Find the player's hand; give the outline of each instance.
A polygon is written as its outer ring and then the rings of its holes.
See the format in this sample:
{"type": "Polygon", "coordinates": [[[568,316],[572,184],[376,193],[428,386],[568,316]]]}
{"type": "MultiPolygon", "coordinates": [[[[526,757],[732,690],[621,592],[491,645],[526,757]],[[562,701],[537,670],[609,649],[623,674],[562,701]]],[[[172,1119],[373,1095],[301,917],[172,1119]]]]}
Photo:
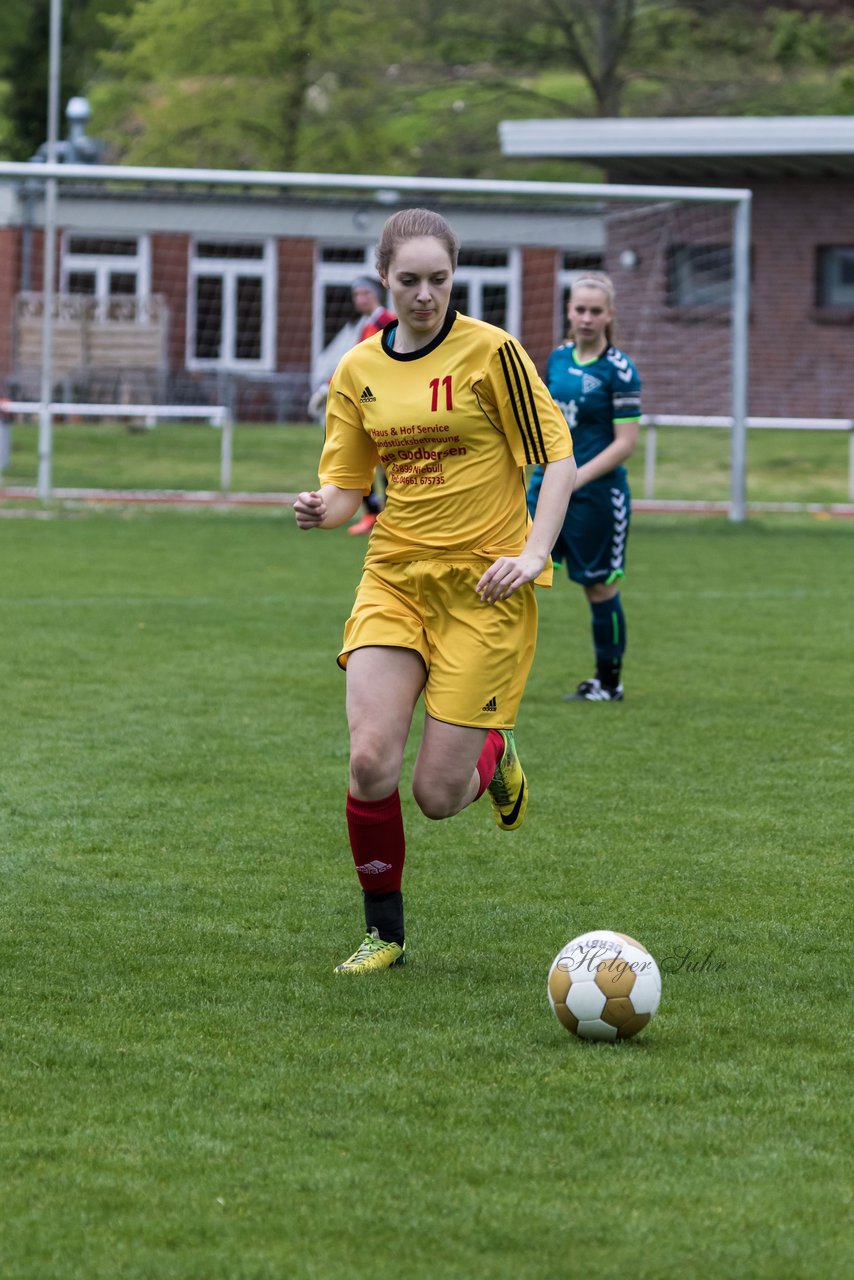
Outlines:
{"type": "Polygon", "coordinates": [[[525,552],[516,557],[500,557],[486,570],[476,586],[476,591],[484,603],[492,604],[506,599],[525,583],[533,581],[542,571],[545,566],[545,560],[535,553],[525,552]]]}
{"type": "Polygon", "coordinates": [[[317,492],[301,492],[294,501],[294,511],[299,529],[309,529],[319,527],[328,514],[326,504],[321,494],[317,492]]]}

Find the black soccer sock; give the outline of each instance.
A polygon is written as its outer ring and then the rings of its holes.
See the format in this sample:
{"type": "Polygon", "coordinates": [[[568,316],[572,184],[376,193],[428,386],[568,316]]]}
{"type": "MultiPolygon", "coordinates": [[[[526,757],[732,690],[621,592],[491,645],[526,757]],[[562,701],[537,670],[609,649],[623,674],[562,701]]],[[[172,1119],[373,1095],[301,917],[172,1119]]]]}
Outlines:
{"type": "Polygon", "coordinates": [[[364,891],[364,899],[365,919],[368,932],[375,927],[382,941],[394,942],[402,946],[404,941],[404,918],[402,894],[399,890],[382,893],[364,891]]]}
{"type": "Polygon", "coordinates": [[[619,591],[615,596],[603,601],[590,601],[593,641],[598,679],[604,687],[611,691],[615,690],[620,681],[622,663],[627,641],[626,624],[619,591]]]}
{"type": "Polygon", "coordinates": [[[376,489],[372,489],[370,493],[362,500],[367,513],[375,515],[379,514],[381,510],[381,503],[379,495],[376,491],[376,489]]]}

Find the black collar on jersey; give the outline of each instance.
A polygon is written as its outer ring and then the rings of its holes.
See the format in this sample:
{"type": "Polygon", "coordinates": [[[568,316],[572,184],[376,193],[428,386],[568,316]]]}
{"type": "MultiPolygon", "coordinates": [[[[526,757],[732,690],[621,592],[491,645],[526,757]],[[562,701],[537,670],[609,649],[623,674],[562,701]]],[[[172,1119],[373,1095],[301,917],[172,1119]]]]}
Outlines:
{"type": "Polygon", "coordinates": [[[442,327],[435,337],[425,346],[414,351],[404,353],[396,351],[388,345],[391,333],[396,328],[398,323],[396,319],[383,328],[382,349],[390,358],[400,361],[412,361],[422,357],[433,351],[446,337],[454,323],[457,315],[456,310],[449,308],[442,327]]]}

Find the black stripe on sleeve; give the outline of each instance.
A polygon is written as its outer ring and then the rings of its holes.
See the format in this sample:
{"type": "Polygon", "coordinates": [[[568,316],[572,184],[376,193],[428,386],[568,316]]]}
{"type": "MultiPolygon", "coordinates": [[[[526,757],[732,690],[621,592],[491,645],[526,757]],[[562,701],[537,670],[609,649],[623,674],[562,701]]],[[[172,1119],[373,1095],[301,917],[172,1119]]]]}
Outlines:
{"type": "Polygon", "coordinates": [[[523,445],[526,463],[531,464],[533,461],[531,443],[521,420],[517,406],[504,346],[498,350],[509,398],[523,445]]]}
{"type": "Polygon", "coordinates": [[[508,391],[522,438],[527,462],[543,463],[547,461],[544,441],[528,372],[515,345],[508,341],[499,351],[508,391]],[[520,409],[524,419],[524,428],[520,417],[520,409]],[[514,384],[516,395],[514,399],[514,384]]]}

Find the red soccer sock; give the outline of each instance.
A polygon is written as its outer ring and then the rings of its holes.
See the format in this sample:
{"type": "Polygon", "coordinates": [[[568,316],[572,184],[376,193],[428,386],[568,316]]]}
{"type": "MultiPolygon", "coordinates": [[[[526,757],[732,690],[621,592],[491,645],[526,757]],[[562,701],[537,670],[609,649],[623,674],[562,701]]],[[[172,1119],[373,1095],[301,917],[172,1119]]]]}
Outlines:
{"type": "Polygon", "coordinates": [[[487,736],[476,766],[480,781],[476,799],[482,795],[493,777],[498,763],[504,750],[504,740],[501,734],[495,729],[489,729],[487,736]]]}
{"type": "Polygon", "coordinates": [[[397,789],[382,800],[373,801],[356,799],[348,791],[346,812],[351,848],[359,880],[365,893],[386,893],[400,890],[405,856],[405,841],[399,793],[397,789]]]}

